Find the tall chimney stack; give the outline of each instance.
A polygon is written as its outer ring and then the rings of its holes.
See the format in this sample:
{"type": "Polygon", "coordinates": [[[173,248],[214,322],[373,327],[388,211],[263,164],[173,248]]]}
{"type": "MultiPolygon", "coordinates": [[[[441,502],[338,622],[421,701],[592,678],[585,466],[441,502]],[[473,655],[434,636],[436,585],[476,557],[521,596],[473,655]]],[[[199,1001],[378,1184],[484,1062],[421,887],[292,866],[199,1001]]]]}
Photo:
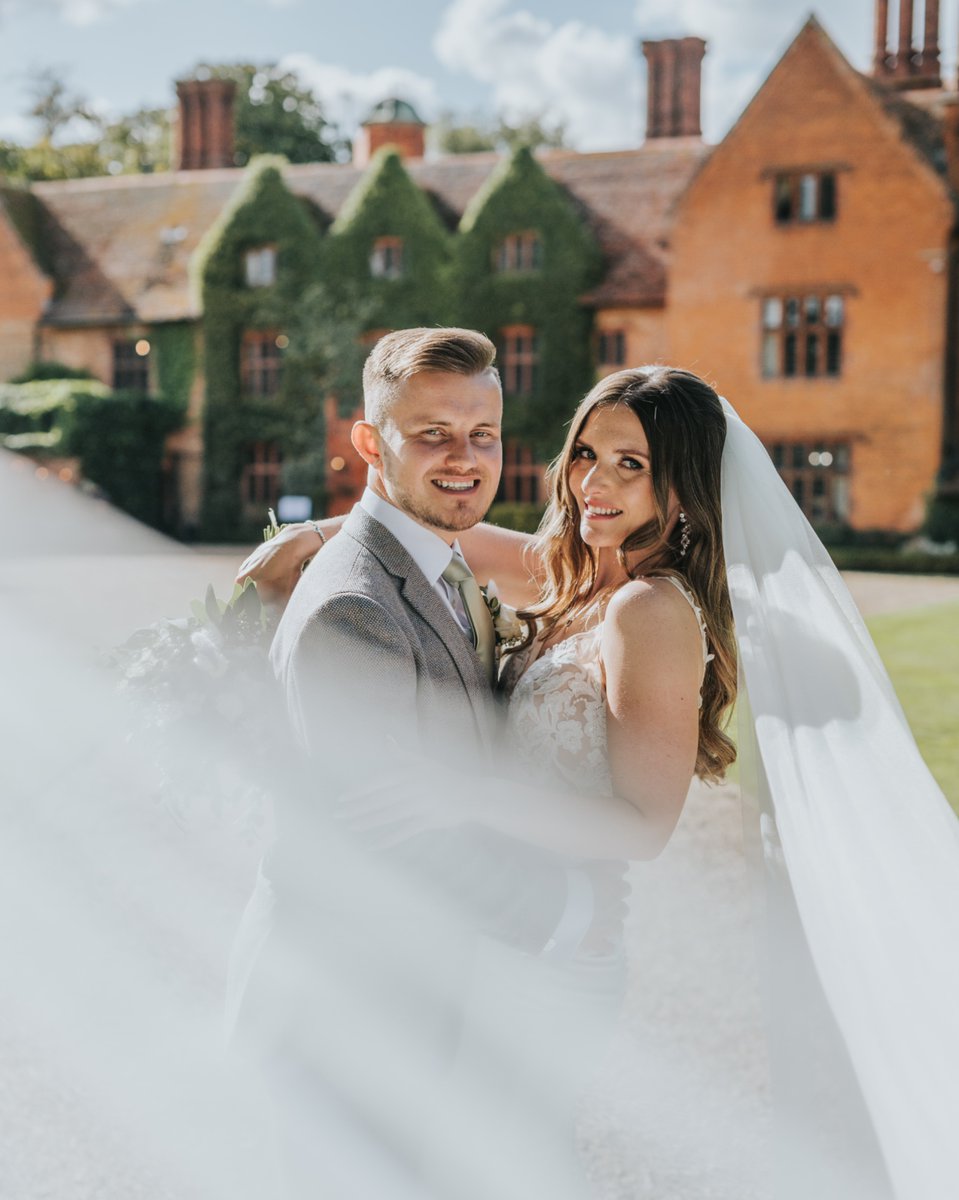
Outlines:
{"type": "Polygon", "coordinates": [[[898,45],[895,68],[895,75],[900,78],[912,76],[915,72],[915,64],[913,58],[913,29],[914,17],[913,0],[899,0],[899,32],[898,45]]]}
{"type": "Polygon", "coordinates": [[[940,23],[939,0],[925,0],[924,25],[924,40],[920,62],[922,75],[937,80],[937,86],[941,84],[941,78],[939,44],[939,27],[940,23]]]}
{"type": "Polygon", "coordinates": [[[888,76],[891,72],[891,57],[889,53],[888,46],[889,0],[877,0],[876,7],[875,30],[875,43],[873,67],[874,76],[878,78],[888,76]]]}
{"type": "Polygon", "coordinates": [[[646,138],[701,137],[701,66],[707,43],[699,37],[642,41],[641,47],[648,65],[646,138]]]}
{"type": "Polygon", "coordinates": [[[234,166],[234,109],[236,82],[230,79],[208,78],[177,81],[176,88],[179,105],[176,133],[176,162],[178,170],[198,170],[234,166]]]}
{"type": "Polygon", "coordinates": [[[897,13],[898,41],[896,52],[891,54],[888,47],[889,0],[876,0],[873,75],[891,87],[903,90],[942,87],[939,44],[940,0],[924,0],[923,13],[923,40],[921,48],[916,44],[914,34],[915,0],[899,0],[897,13]]]}

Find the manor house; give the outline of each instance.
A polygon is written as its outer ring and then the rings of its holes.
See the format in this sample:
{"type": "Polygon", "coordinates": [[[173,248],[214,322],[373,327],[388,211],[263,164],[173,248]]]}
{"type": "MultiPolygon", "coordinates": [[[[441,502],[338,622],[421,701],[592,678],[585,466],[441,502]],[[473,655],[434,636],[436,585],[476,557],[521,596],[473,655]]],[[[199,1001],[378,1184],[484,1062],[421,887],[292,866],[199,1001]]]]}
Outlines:
{"type": "Polygon", "coordinates": [[[168,442],[167,521],[174,531],[212,538],[248,537],[283,490],[312,490],[321,508],[334,513],[350,506],[365,478],[347,440],[357,396],[310,395],[310,377],[296,354],[312,289],[321,284],[342,306],[361,298],[366,343],[390,327],[457,322],[482,329],[496,341],[505,398],[503,501],[541,503],[544,464],[557,448],[574,405],[599,374],[627,365],[669,361],[713,381],[759,434],[800,505],[817,525],[910,532],[921,524],[928,497],[959,474],[956,311],[959,96],[940,76],[938,0],[925,0],[922,43],[915,43],[913,0],[877,0],[874,66],[868,76],[853,69],[815,17],[808,20],[721,144],[707,147],[700,134],[700,75],[706,43],[694,36],[642,43],[648,73],[646,137],[639,149],[608,153],[557,151],[427,156],[424,123],[403,100],[385,100],[365,122],[349,163],[298,165],[256,159],[246,170],[232,166],[232,84],[215,78],[178,83],[177,166],[170,173],[0,187],[0,379],[9,379],[35,360],[86,368],[114,387],[180,394],[188,420],[168,442]]]}

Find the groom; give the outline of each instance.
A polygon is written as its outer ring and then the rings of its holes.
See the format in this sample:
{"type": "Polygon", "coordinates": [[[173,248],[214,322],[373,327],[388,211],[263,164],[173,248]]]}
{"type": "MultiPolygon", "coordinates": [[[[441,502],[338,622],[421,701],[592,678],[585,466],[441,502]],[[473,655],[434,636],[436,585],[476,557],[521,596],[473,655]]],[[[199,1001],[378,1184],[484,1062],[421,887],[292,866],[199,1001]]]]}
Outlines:
{"type": "Polygon", "coordinates": [[[491,341],[475,331],[439,328],[397,331],[379,340],[363,371],[365,419],[354,427],[353,444],[370,468],[371,485],[330,544],[303,576],[279,624],[271,655],[298,738],[308,753],[309,778],[282,815],[273,875],[278,925],[290,959],[310,959],[295,969],[280,1061],[290,1101],[288,1133],[306,1111],[315,1116],[288,1140],[288,1153],[304,1195],[337,1175],[330,1163],[341,1153],[346,1194],[384,1191],[369,1171],[398,1172],[421,1185],[420,1164],[430,1157],[429,1129],[450,1128],[444,1074],[455,1050],[474,936],[483,933],[533,954],[573,954],[586,929],[600,927],[604,906],[587,870],[475,826],[421,830],[391,825],[391,811],[350,812],[363,783],[417,754],[468,776],[488,771],[497,736],[491,689],[493,629],[475,581],[459,551],[455,535],[480,522],[493,500],[500,476],[502,396],[491,341]],[[393,1053],[403,1046],[401,1082],[385,1088],[380,1065],[367,1042],[393,1053]],[[336,824],[339,812],[389,850],[369,854],[336,824]],[[328,1020],[337,1021],[336,1054],[314,1032],[328,1020]],[[318,1129],[336,1130],[316,1153],[318,1129]]]}

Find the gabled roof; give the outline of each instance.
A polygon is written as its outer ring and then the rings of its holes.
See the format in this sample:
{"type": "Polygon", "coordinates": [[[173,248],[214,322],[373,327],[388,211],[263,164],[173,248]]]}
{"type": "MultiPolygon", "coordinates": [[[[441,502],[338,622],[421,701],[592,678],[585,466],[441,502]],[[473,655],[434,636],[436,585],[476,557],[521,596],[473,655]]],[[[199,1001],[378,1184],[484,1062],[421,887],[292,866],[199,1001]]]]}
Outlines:
{"type": "MultiPolygon", "coordinates": [[[[244,178],[241,168],[37,183],[32,189],[45,223],[43,240],[57,288],[45,319],[54,325],[173,321],[198,317],[189,287],[190,256],[244,178]]],[[[605,279],[589,298],[597,304],[652,305],[664,303],[669,236],[675,202],[709,150],[697,139],[657,140],[635,150],[593,154],[551,150],[539,156],[545,171],[566,190],[596,235],[607,264],[605,279]]],[[[413,180],[428,193],[446,224],[454,229],[467,205],[500,160],[494,153],[481,153],[405,163],[413,180]]],[[[325,222],[332,222],[363,173],[351,164],[317,163],[284,167],[284,176],[292,192],[310,203],[325,222]]]]}
{"type": "Polygon", "coordinates": [[[860,72],[852,66],[815,15],[810,15],[724,138],[724,143],[733,141],[762,93],[791,57],[809,47],[815,47],[831,60],[836,70],[898,126],[901,138],[916,153],[920,160],[945,182],[947,178],[947,157],[943,126],[943,108],[955,94],[938,89],[926,89],[904,92],[860,72]]]}
{"type": "Polygon", "coordinates": [[[13,228],[25,249],[40,272],[46,275],[50,275],[50,265],[46,251],[46,240],[43,234],[44,216],[43,209],[32,192],[24,188],[0,185],[0,215],[5,216],[13,228]]]}

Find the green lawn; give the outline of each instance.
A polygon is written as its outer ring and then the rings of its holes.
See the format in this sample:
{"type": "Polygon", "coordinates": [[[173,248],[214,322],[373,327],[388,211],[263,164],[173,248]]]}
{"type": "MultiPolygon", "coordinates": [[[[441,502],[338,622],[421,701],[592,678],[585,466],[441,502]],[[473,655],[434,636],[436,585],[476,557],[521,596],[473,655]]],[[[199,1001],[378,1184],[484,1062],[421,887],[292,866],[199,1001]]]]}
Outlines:
{"type": "Polygon", "coordinates": [[[924,759],[955,810],[959,813],[959,603],[914,612],[877,616],[867,622],[891,677],[924,759]]]}

